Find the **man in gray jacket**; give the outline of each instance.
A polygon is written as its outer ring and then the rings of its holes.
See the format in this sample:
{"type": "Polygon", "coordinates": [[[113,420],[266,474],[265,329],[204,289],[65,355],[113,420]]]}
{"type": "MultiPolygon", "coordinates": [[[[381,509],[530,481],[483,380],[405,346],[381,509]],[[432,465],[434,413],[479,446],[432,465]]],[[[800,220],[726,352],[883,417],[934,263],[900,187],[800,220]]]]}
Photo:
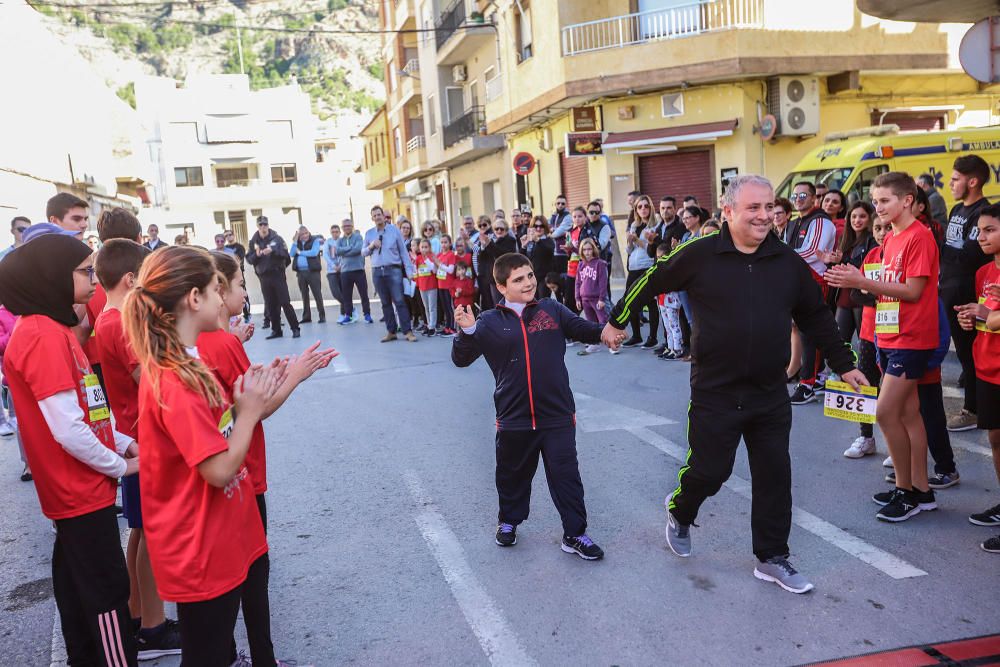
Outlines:
{"type": "Polygon", "coordinates": [[[929,216],[940,224],[942,228],[946,228],[948,223],[948,212],[946,204],[942,196],[937,190],[935,186],[935,178],[931,175],[926,173],[920,175],[917,180],[918,186],[927,194],[930,206],[929,216]]]}
{"type": "Polygon", "coordinates": [[[353,310],[353,291],[356,286],[360,296],[364,318],[367,323],[374,323],[371,314],[364,258],[362,254],[363,244],[362,234],[354,229],[353,219],[347,218],[342,221],[342,236],[336,241],[333,251],[340,262],[340,273],[341,301],[344,313],[337,323],[342,325],[355,321],[353,310]]]}

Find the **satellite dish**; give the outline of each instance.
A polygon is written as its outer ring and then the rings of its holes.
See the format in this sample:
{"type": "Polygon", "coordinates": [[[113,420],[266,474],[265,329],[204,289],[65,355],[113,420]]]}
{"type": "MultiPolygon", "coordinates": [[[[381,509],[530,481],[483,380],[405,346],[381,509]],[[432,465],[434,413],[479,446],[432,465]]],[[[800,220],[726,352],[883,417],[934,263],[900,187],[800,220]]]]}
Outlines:
{"type": "Polygon", "coordinates": [[[964,36],[961,42],[959,52],[959,60],[965,72],[974,79],[983,83],[1000,83],[1000,21],[1000,17],[994,16],[982,20],[974,24],[964,36]]]}

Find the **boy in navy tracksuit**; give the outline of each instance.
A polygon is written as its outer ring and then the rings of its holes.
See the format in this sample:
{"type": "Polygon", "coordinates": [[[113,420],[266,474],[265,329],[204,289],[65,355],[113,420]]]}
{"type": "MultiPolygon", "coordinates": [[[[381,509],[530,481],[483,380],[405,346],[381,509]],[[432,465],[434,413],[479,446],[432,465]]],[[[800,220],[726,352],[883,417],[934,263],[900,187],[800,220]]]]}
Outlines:
{"type": "Polygon", "coordinates": [[[496,543],[503,547],[516,545],[516,526],[528,518],[531,483],[541,454],[551,496],[563,522],[562,550],[592,561],[602,558],[604,553],[586,534],[587,525],[584,492],[578,466],[575,438],[575,406],[564,361],[566,338],[594,345],[601,340],[601,325],[584,320],[553,299],[534,300],[537,282],[527,256],[511,253],[498,258],[493,268],[496,285],[503,297],[502,302],[476,319],[466,305],[455,310],[459,332],[453,343],[452,360],[459,368],[471,365],[480,355],[484,356],[497,381],[494,396],[497,418],[496,453],[496,484],[500,501],[496,543]]]}

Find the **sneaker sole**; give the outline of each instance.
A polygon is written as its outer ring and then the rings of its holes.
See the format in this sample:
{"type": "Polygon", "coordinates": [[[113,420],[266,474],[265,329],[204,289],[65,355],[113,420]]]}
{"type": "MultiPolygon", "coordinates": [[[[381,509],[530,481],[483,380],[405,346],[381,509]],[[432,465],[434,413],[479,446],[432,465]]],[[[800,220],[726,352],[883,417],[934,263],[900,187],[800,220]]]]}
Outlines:
{"type": "Polygon", "coordinates": [[[1000,521],[987,522],[979,521],[981,520],[976,520],[969,516],[969,522],[974,525],[985,527],[995,527],[1000,526],[1000,521]]]}
{"type": "Polygon", "coordinates": [[[959,484],[960,480],[959,478],[955,478],[950,482],[946,484],[935,484],[929,483],[929,488],[937,490],[949,488],[958,484],[959,484]]]}
{"type": "Polygon", "coordinates": [[[588,556],[584,554],[578,550],[565,544],[561,544],[561,550],[564,552],[577,555],[582,559],[590,561],[599,560],[603,558],[603,556],[588,556]]]}
{"type": "Polygon", "coordinates": [[[182,651],[179,647],[175,649],[156,649],[144,651],[139,651],[137,657],[138,661],[145,661],[152,660],[173,655],[180,655],[182,651]]]}
{"type": "Polygon", "coordinates": [[[675,548],[671,541],[670,536],[670,528],[669,522],[665,530],[666,536],[666,541],[669,549],[676,555],[680,557],[685,558],[690,557],[691,553],[689,550],[687,553],[682,553],[675,548]]]}
{"type": "Polygon", "coordinates": [[[993,549],[987,548],[986,544],[985,543],[981,543],[980,545],[981,549],[989,553],[1000,553],[1000,549],[993,549]]]}
{"type": "Polygon", "coordinates": [[[516,536],[514,540],[512,543],[508,544],[504,544],[500,542],[501,541],[495,539],[495,542],[498,546],[503,547],[511,547],[516,545],[517,543],[517,539],[516,536]]]}
{"type": "Polygon", "coordinates": [[[844,452],[843,456],[850,459],[860,459],[864,457],[875,453],[874,451],[868,452],[859,451],[853,450],[848,450],[844,452]]]}
{"type": "Polygon", "coordinates": [[[798,401],[791,401],[791,405],[804,405],[816,402],[818,402],[818,398],[814,395],[813,397],[798,401]]]}
{"type": "Polygon", "coordinates": [[[919,505],[903,516],[897,517],[890,517],[884,516],[880,513],[876,514],[876,518],[879,520],[892,523],[902,522],[911,518],[922,511],[919,505]]]}
{"type": "Polygon", "coordinates": [[[954,427],[947,427],[947,431],[952,432],[962,432],[977,429],[977,424],[971,424],[966,426],[954,427]]]}
{"type": "Polygon", "coordinates": [[[873,497],[872,496],[872,501],[876,504],[882,507],[888,506],[889,502],[890,501],[885,501],[885,502],[878,500],[873,497]]]}
{"type": "Polygon", "coordinates": [[[792,588],[776,578],[761,572],[755,568],[754,575],[757,579],[768,582],[775,583],[785,590],[792,593],[799,594],[806,593],[814,589],[814,585],[810,582],[808,586],[801,589],[792,588]]]}

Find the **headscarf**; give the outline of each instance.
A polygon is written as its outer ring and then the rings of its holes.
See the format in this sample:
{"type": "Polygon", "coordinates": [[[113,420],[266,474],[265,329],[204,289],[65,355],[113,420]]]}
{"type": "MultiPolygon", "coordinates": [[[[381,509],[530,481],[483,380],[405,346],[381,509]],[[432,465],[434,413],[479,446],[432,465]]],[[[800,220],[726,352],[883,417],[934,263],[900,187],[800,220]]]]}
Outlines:
{"type": "Polygon", "coordinates": [[[87,244],[71,236],[52,234],[44,234],[16,248],[6,255],[0,263],[0,302],[15,315],[43,315],[67,326],[75,326],[80,321],[74,310],[74,291],[73,270],[93,252],[87,244]]]}

